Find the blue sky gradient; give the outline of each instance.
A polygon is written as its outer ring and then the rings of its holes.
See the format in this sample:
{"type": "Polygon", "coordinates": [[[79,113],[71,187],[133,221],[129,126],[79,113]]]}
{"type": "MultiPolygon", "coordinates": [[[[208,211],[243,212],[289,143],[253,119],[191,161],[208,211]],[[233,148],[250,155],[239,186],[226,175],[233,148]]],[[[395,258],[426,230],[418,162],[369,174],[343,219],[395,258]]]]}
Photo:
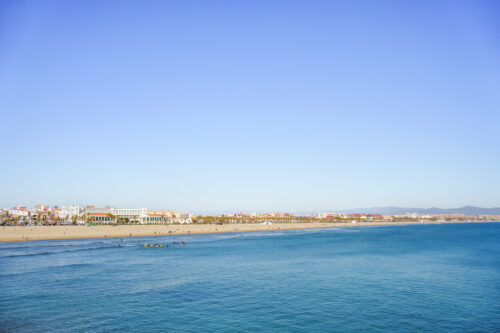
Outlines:
{"type": "Polygon", "coordinates": [[[494,1],[40,1],[0,1],[0,107],[1,119],[0,208],[20,204],[87,204],[174,209],[189,211],[295,211],[328,210],[387,205],[456,207],[465,205],[500,206],[500,2],[494,1]]]}

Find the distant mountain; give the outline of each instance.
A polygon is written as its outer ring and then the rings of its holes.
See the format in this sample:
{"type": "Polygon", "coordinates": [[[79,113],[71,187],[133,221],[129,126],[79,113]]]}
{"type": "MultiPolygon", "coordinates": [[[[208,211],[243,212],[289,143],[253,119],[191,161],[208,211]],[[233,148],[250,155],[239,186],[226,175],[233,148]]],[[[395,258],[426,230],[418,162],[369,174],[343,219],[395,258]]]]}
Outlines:
{"type": "Polygon", "coordinates": [[[372,214],[395,215],[408,213],[429,214],[454,214],[477,215],[500,215],[500,207],[488,208],[484,208],[472,206],[466,206],[459,208],[442,209],[437,207],[425,208],[396,207],[391,206],[384,207],[359,208],[347,210],[334,211],[340,213],[347,213],[351,214],[360,213],[372,214]]]}

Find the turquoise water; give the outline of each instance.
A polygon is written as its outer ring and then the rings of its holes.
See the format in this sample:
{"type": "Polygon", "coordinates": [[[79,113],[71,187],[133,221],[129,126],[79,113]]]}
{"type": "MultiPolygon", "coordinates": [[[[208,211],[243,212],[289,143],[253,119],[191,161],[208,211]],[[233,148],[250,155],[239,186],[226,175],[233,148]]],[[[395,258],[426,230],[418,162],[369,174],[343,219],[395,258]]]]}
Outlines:
{"type": "Polygon", "coordinates": [[[364,227],[247,233],[129,238],[123,240],[113,239],[63,240],[0,244],[0,332],[58,332],[81,331],[87,332],[244,331],[294,331],[298,332],[349,331],[403,331],[500,332],[500,223],[462,224],[364,227]],[[169,248],[137,248],[136,243],[171,243],[169,248]],[[173,241],[185,241],[186,246],[172,245],[173,241]]]}

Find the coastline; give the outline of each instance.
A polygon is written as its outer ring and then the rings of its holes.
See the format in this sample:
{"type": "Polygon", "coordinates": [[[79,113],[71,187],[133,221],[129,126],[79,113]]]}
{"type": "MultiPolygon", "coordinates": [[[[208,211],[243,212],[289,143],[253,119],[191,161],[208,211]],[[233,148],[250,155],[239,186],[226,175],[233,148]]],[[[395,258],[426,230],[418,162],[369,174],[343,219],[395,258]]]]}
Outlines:
{"type": "Polygon", "coordinates": [[[416,222],[369,222],[347,223],[278,223],[270,225],[254,224],[226,224],[222,225],[208,224],[156,225],[121,225],[117,226],[111,225],[81,226],[5,226],[0,228],[0,242],[14,242],[59,239],[113,238],[119,238],[143,236],[161,236],[195,234],[224,233],[240,232],[263,231],[288,230],[339,227],[370,226],[405,225],[439,224],[486,223],[492,222],[459,222],[455,221],[439,222],[416,222]]]}

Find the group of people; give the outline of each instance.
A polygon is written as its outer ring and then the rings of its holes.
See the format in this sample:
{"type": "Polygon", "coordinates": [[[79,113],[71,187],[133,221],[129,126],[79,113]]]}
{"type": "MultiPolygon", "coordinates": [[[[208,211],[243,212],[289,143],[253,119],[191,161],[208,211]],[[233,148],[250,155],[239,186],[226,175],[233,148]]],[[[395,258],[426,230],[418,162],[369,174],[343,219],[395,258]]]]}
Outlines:
{"type": "Polygon", "coordinates": [[[160,244],[154,243],[156,244],[144,244],[144,247],[168,247],[168,244],[162,245],[164,244],[160,244]]]}
{"type": "MultiPolygon", "coordinates": [[[[151,248],[151,247],[160,248],[167,247],[170,245],[166,244],[157,243],[151,244],[146,243],[142,246],[138,245],[137,247],[151,248]]],[[[173,245],[185,245],[185,242],[181,241],[182,242],[173,242],[173,245]]]]}

